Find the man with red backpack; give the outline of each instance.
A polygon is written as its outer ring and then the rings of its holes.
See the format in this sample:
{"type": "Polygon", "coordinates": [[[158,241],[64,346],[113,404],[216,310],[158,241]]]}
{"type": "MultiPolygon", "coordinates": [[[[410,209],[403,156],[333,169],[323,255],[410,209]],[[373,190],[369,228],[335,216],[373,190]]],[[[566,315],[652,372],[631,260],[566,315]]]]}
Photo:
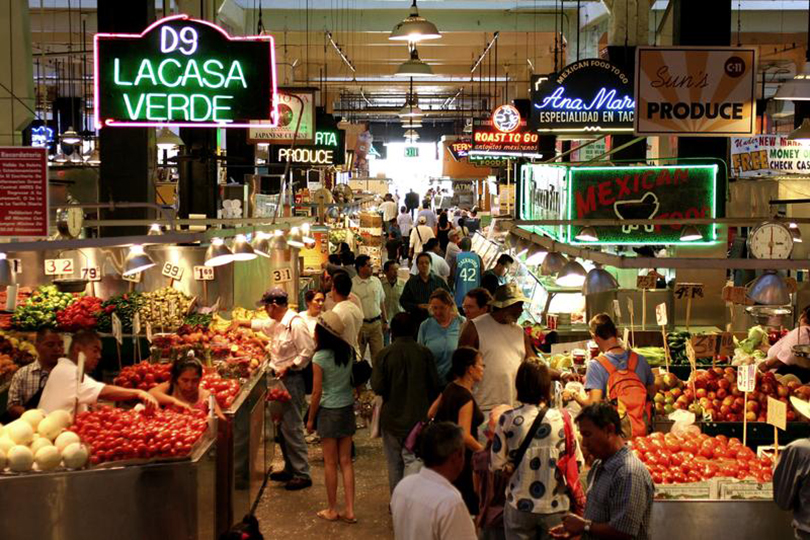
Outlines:
{"type": "Polygon", "coordinates": [[[647,429],[651,421],[651,401],[656,392],[656,388],[651,368],[644,357],[630,350],[626,350],[619,342],[617,329],[611,318],[604,312],[593,317],[589,323],[590,331],[601,353],[599,357],[590,361],[587,367],[585,386],[588,396],[584,399],[576,395],[572,396],[582,407],[605,400],[612,403],[616,406],[623,421],[624,432],[627,437],[647,434],[647,429]]]}

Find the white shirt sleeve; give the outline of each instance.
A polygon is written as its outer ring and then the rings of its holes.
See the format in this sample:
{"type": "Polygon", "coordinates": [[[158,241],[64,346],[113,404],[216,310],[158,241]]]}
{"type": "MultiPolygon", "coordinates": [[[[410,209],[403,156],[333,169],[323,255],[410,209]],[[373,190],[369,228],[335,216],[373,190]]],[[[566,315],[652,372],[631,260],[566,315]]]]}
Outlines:
{"type": "Polygon", "coordinates": [[[472,519],[463,500],[459,499],[453,506],[440,509],[438,515],[438,534],[436,538],[444,539],[463,540],[476,540],[477,536],[472,519]]]}
{"type": "Polygon", "coordinates": [[[301,369],[307,365],[311,359],[313,355],[315,344],[312,336],[305,321],[302,318],[298,317],[291,322],[290,331],[298,353],[294,359],[293,364],[297,369],[301,369]]]}
{"type": "Polygon", "coordinates": [[[272,331],[273,327],[277,324],[277,321],[270,319],[253,319],[251,322],[251,330],[261,332],[269,336],[272,331]]]}
{"type": "Polygon", "coordinates": [[[97,402],[99,395],[106,385],[93,379],[92,377],[85,375],[80,385],[78,399],[79,397],[79,403],[87,405],[93,404],[97,402]]]}

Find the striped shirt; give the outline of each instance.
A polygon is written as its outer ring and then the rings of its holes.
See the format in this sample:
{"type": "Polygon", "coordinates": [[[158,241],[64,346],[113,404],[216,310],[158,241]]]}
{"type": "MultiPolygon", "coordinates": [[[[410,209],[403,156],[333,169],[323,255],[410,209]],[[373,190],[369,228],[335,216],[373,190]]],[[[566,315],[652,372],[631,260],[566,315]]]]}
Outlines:
{"type": "Polygon", "coordinates": [[[9,389],[7,407],[24,406],[39,390],[45,386],[49,375],[48,371],[43,370],[39,362],[35,361],[19,369],[13,376],[9,389]]]}

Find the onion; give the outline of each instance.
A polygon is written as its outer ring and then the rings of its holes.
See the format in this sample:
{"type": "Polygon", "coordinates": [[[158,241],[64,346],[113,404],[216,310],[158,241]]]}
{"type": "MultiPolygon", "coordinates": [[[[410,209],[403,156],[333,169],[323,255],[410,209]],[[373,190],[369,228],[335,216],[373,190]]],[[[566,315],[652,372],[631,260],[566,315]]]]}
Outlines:
{"type": "Polygon", "coordinates": [[[83,467],[87,461],[88,457],[87,449],[79,442],[74,442],[66,447],[62,453],[62,457],[64,464],[67,468],[75,469],[83,467]]]}
{"type": "Polygon", "coordinates": [[[51,441],[55,440],[63,428],[56,419],[48,416],[39,423],[38,428],[38,433],[43,437],[51,441]]]}
{"type": "Polygon", "coordinates": [[[9,438],[19,445],[29,445],[32,441],[34,432],[32,427],[28,422],[21,420],[15,420],[6,427],[5,430],[9,438]]]}
{"type": "Polygon", "coordinates": [[[27,446],[18,445],[11,448],[7,454],[8,465],[11,471],[16,472],[26,472],[30,470],[33,464],[34,458],[33,454],[27,446]]]}
{"type": "Polygon", "coordinates": [[[34,460],[39,470],[44,471],[50,470],[58,467],[61,462],[61,456],[59,450],[55,447],[51,445],[48,445],[39,449],[35,454],[34,460]]]}
{"type": "Polygon", "coordinates": [[[49,415],[48,413],[48,418],[52,418],[56,420],[59,425],[63,430],[69,427],[72,422],[71,414],[65,410],[60,409],[52,411],[49,415]]]}
{"type": "Polygon", "coordinates": [[[79,436],[73,432],[69,431],[64,431],[57,437],[54,443],[55,447],[61,452],[69,445],[75,443],[80,442],[79,436]]]}
{"type": "Polygon", "coordinates": [[[36,430],[40,422],[44,419],[45,415],[39,410],[28,410],[21,415],[20,420],[25,421],[30,424],[33,429],[36,430]]]}
{"type": "Polygon", "coordinates": [[[0,452],[7,453],[10,449],[16,445],[15,442],[6,435],[0,437],[0,452]]]}
{"type": "Polygon", "coordinates": [[[44,437],[40,437],[32,442],[30,448],[35,455],[42,448],[48,446],[53,446],[49,439],[44,437]]]}

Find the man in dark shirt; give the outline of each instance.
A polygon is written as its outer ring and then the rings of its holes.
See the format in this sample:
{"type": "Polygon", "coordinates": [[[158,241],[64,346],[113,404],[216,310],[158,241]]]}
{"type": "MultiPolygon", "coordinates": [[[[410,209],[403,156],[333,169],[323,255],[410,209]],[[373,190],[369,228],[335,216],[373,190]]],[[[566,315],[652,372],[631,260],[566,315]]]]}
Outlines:
{"type": "Polygon", "coordinates": [[[481,286],[489,291],[493,295],[499,286],[504,285],[508,282],[506,276],[514,260],[510,255],[504,253],[498,258],[495,266],[491,269],[484,272],[481,277],[481,286]]]}
{"type": "Polygon", "coordinates": [[[412,190],[405,195],[405,205],[407,208],[408,212],[410,212],[412,217],[415,217],[414,212],[419,206],[419,195],[412,190]]]}
{"type": "Polygon", "coordinates": [[[445,280],[431,272],[432,259],[429,253],[423,252],[416,257],[416,263],[418,270],[418,274],[411,276],[405,285],[400,299],[400,303],[403,309],[412,315],[414,326],[417,330],[419,326],[428,316],[428,305],[430,296],[436,289],[443,288],[449,292],[449,288],[445,280]]]}
{"type": "MultiPolygon", "coordinates": [[[[784,510],[792,511],[793,515],[792,525],[794,529],[794,535],[796,539],[810,539],[810,439],[803,438],[791,442],[780,454],[780,458],[773,475],[773,490],[775,503],[784,510]]],[[[793,396],[791,402],[796,411],[810,419],[810,404],[793,396]]]]}
{"type": "Polygon", "coordinates": [[[371,380],[372,390],[383,399],[380,422],[389,478],[389,486],[392,493],[397,484],[402,478],[407,467],[415,462],[415,457],[406,451],[403,455],[402,445],[415,424],[424,419],[432,402],[440,392],[438,375],[433,356],[430,350],[416,342],[413,337],[415,332],[411,316],[406,312],[396,314],[391,322],[392,344],[381,350],[373,360],[373,370],[371,380]]]}

